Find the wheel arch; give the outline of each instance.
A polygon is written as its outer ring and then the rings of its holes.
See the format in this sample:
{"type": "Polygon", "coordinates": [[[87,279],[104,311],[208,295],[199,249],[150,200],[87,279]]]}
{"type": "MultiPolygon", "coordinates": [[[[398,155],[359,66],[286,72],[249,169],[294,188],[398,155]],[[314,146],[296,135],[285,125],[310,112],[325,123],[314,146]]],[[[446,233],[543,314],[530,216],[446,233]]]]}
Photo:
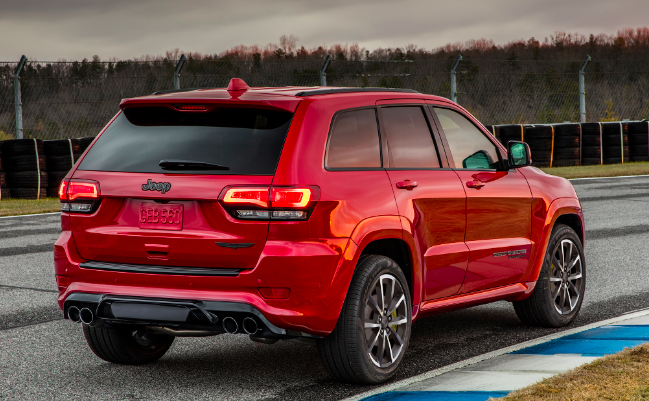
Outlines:
{"type": "Polygon", "coordinates": [[[401,238],[384,238],[380,239],[376,239],[368,243],[360,252],[360,257],[367,255],[378,255],[388,257],[396,262],[400,267],[405,276],[410,291],[411,299],[412,299],[414,290],[413,283],[413,269],[412,256],[408,244],[401,238]]]}
{"type": "Polygon", "coordinates": [[[354,260],[354,271],[361,256],[373,254],[390,257],[400,266],[406,278],[413,305],[418,305],[421,301],[421,271],[418,258],[412,243],[404,236],[400,216],[378,216],[361,221],[354,230],[351,237],[351,241],[358,246],[354,260]]]}
{"type": "Polygon", "coordinates": [[[548,207],[543,219],[538,219],[542,221],[542,227],[538,228],[539,235],[535,237],[536,241],[533,247],[533,260],[527,273],[521,280],[523,282],[536,282],[538,278],[543,265],[548,244],[552,231],[557,224],[564,224],[572,228],[576,232],[582,243],[582,248],[585,244],[585,231],[583,213],[578,198],[557,198],[548,207]]]}

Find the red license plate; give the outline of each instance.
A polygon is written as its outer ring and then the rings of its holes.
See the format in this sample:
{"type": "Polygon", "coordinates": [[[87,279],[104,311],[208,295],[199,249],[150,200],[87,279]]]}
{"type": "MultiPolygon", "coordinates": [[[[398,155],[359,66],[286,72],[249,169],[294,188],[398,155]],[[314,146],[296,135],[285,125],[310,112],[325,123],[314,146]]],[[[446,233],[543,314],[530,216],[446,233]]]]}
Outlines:
{"type": "Polygon", "coordinates": [[[146,203],[142,203],[140,209],[139,227],[143,229],[177,230],[182,230],[183,216],[183,205],[179,204],[172,204],[162,205],[146,203]]]}

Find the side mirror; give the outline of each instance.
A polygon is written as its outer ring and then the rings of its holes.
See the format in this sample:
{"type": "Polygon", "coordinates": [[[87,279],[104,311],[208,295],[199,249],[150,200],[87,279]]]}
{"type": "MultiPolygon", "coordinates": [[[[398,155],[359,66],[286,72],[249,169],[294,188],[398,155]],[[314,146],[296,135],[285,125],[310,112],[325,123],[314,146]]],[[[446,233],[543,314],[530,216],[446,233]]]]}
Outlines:
{"type": "Polygon", "coordinates": [[[511,141],[507,143],[508,164],[510,168],[530,166],[532,161],[529,145],[527,143],[515,141],[511,141]]]}

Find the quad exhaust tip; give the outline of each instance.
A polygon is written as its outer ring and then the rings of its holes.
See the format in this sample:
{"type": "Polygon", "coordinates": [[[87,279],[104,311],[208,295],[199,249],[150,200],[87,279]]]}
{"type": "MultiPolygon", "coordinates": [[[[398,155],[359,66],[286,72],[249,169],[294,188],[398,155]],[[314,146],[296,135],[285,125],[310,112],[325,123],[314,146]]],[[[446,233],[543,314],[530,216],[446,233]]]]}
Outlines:
{"type": "Polygon", "coordinates": [[[239,326],[237,322],[234,318],[230,317],[225,317],[223,320],[222,324],[225,331],[230,334],[235,334],[239,331],[239,326]]]}
{"type": "Polygon", "coordinates": [[[94,322],[94,315],[92,311],[90,309],[86,308],[82,308],[79,312],[79,317],[80,321],[84,324],[89,325],[94,322]]]}
{"type": "Polygon", "coordinates": [[[68,318],[73,322],[77,323],[81,322],[79,309],[75,306],[70,306],[68,309],[68,318]]]}
{"type": "Polygon", "coordinates": [[[247,334],[252,335],[256,334],[258,330],[258,326],[256,320],[250,317],[246,317],[243,321],[242,323],[243,329],[247,334]]]}

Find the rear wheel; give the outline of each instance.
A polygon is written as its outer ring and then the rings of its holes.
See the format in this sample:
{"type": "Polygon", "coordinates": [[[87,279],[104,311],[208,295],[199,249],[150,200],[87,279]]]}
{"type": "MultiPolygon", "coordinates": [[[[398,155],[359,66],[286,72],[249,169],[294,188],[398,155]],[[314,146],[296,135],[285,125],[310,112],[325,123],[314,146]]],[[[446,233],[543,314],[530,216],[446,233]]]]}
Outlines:
{"type": "Polygon", "coordinates": [[[331,334],[318,342],[318,348],[323,364],[330,375],[341,381],[355,383],[374,384],[384,382],[393,376],[402,360],[408,345],[411,328],[411,303],[408,285],[403,273],[397,264],[392,259],[382,256],[371,255],[360,261],[335,329],[331,334]]]}
{"type": "Polygon", "coordinates": [[[94,353],[100,358],[109,362],[121,364],[135,365],[144,364],[156,361],[167,352],[174,340],[174,336],[169,336],[152,333],[144,328],[118,328],[93,327],[84,324],[83,329],[84,335],[89,346],[94,353]]]}
{"type": "Polygon", "coordinates": [[[547,327],[561,327],[570,324],[577,316],[582,305],[585,288],[586,272],[585,261],[581,242],[575,231],[565,225],[557,225],[553,230],[547,248],[544,263],[532,295],[523,301],[514,302],[514,308],[519,318],[525,323],[536,326],[547,327]]]}

